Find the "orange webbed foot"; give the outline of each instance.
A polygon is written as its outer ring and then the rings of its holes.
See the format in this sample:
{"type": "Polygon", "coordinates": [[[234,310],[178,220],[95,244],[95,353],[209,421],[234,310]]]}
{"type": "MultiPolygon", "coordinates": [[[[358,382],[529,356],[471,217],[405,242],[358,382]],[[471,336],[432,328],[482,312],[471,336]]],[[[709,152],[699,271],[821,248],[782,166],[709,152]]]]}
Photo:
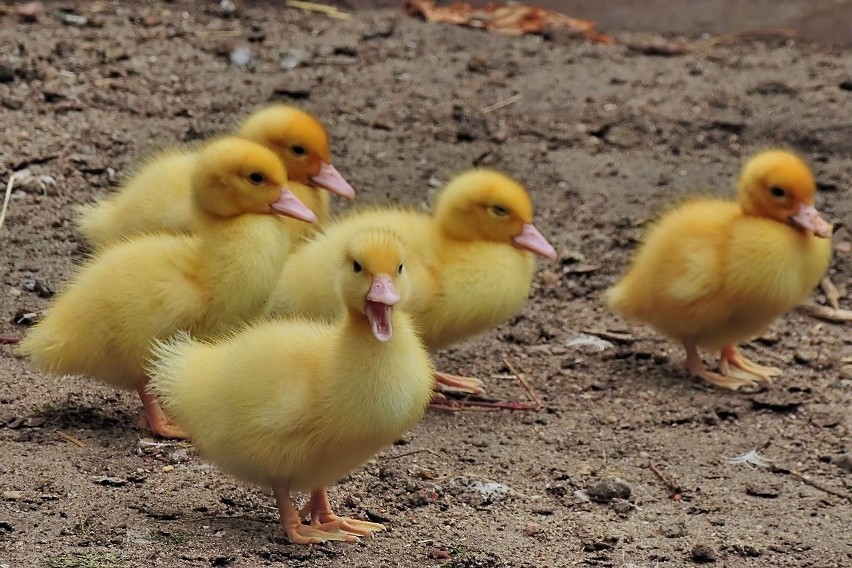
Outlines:
{"type": "MultiPolygon", "coordinates": [[[[752,390],[756,390],[759,386],[760,381],[756,376],[744,373],[737,372],[720,374],[707,370],[702,360],[695,343],[689,342],[684,342],[687,353],[687,365],[690,375],[704,380],[720,388],[735,391],[742,389],[752,390]]],[[[727,370],[723,366],[723,371],[727,370]]]]}
{"type": "Polygon", "coordinates": [[[160,437],[174,439],[185,439],[189,438],[188,434],[181,428],[172,422],[170,418],[165,414],[154,395],[147,390],[148,379],[146,377],[138,387],[137,391],[142,402],[144,411],[144,415],[140,419],[139,424],[140,428],[147,428],[151,430],[153,434],[160,437]]]}
{"type": "Polygon", "coordinates": [[[783,373],[780,369],[772,367],[763,366],[753,362],[744,357],[734,345],[723,348],[720,354],[720,368],[724,375],[737,376],[743,378],[751,377],[752,380],[758,383],[772,383],[772,377],[783,373]]]}
{"type": "Polygon", "coordinates": [[[309,503],[300,512],[304,512],[305,508],[310,508],[311,526],[324,531],[342,531],[354,537],[371,537],[373,532],[385,530],[384,525],[377,523],[339,516],[332,511],[326,489],[324,488],[312,492],[309,503]]]}
{"type": "Polygon", "coordinates": [[[435,374],[436,390],[443,392],[450,392],[472,394],[483,394],[486,392],[482,381],[476,378],[459,376],[436,371],[435,374]]]}

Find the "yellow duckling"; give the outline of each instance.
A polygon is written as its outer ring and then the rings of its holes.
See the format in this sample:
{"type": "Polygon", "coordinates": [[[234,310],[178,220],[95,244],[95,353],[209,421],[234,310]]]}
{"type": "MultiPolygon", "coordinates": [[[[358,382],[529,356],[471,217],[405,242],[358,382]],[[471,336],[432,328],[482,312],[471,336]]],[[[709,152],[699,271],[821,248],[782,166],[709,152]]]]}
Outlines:
{"type": "Polygon", "coordinates": [[[333,325],[303,318],[255,323],[222,339],[209,342],[194,340],[185,333],[155,347],[151,371],[151,387],[204,455],[227,472],[252,483],[271,487],[276,497],[282,526],[293,543],[308,544],[332,540],[354,541],[384,527],[378,524],[336,516],[329,505],[326,487],[358,467],[418,422],[426,409],[432,390],[432,365],[409,316],[394,307],[410,293],[401,239],[386,230],[369,230],[357,234],[333,256],[334,271],[323,285],[334,289],[345,315],[333,325]],[[291,491],[311,492],[310,503],[298,513],[290,497],[291,491]],[[299,522],[310,513],[311,527],[299,522]]]}
{"type": "Polygon", "coordinates": [[[194,236],[162,234],[142,236],[102,249],[79,270],[65,291],[53,302],[45,318],[29,331],[19,347],[40,369],[57,374],[85,374],[118,388],[138,390],[149,426],[156,434],[166,437],[184,437],[180,429],[171,424],[147,389],[147,377],[143,367],[153,339],[167,337],[179,329],[199,333],[218,333],[245,319],[261,313],[278,280],[290,246],[290,234],[277,215],[284,215],[312,223],[317,218],[288,190],[286,172],[274,152],[241,138],[223,138],[202,148],[192,175],[193,207],[199,230],[194,236]]]}
{"type": "MultiPolygon", "coordinates": [[[[189,233],[196,227],[191,204],[191,177],[199,153],[188,149],[175,149],[159,154],[145,164],[113,195],[95,204],[78,206],[77,228],[90,244],[100,247],[121,237],[160,232],[189,233]]],[[[354,190],[331,164],[328,137],[324,128],[313,116],[296,108],[283,105],[271,105],[250,115],[240,127],[238,135],[271,149],[286,166],[291,191],[316,214],[320,225],[327,220],[329,213],[329,194],[319,189],[326,189],[351,199],[355,196],[354,190]]],[[[299,221],[285,220],[291,232],[291,239],[295,244],[312,226],[299,221]]]]}
{"type": "MultiPolygon", "coordinates": [[[[369,227],[383,227],[400,234],[410,254],[409,269],[416,293],[404,308],[414,316],[425,343],[433,351],[492,328],[519,312],[527,300],[535,265],[533,253],[553,260],[557,253],[532,223],[533,209],[529,195],[521,185],[496,171],[477,169],[462,173],[448,183],[439,196],[434,214],[386,208],[358,212],[331,224],[322,235],[305,245],[288,259],[270,306],[271,314],[304,314],[328,318],[338,317],[339,310],[330,290],[323,283],[331,280],[335,267],[335,255],[357,232],[369,227]]],[[[435,379],[446,387],[473,393],[483,392],[481,381],[438,372],[435,379]]]]}
{"type": "Polygon", "coordinates": [[[606,302],[612,310],[626,317],[647,322],[661,333],[685,344],[689,373],[723,388],[734,390],[767,382],[781,371],[752,363],[739,353],[735,345],[762,332],[778,317],[801,303],[818,283],[830,264],[832,227],[821,218],[814,206],[815,183],[811,171],[799,157],[781,150],[771,150],[758,154],[745,164],[738,184],[739,202],[716,199],[694,199],[666,214],[648,232],[626,276],[606,293],[606,302]],[[708,371],[701,360],[698,346],[720,351],[720,374],[708,371]]]}

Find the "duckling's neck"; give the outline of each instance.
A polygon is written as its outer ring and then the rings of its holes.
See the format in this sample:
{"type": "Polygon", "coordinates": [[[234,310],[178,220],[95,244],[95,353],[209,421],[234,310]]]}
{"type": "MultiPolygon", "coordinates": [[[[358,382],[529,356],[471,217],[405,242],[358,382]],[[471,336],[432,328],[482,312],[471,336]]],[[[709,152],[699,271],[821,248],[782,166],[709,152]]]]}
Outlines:
{"type": "Polygon", "coordinates": [[[473,241],[479,238],[474,226],[470,223],[465,223],[451,217],[436,217],[435,221],[439,228],[441,235],[447,238],[462,241],[473,241]]]}
{"type": "Polygon", "coordinates": [[[291,242],[287,226],[279,217],[269,214],[246,214],[229,218],[206,216],[199,217],[198,252],[202,284],[208,295],[208,319],[205,331],[214,332],[241,321],[263,314],[268,300],[274,290],[290,250],[291,242]]]}

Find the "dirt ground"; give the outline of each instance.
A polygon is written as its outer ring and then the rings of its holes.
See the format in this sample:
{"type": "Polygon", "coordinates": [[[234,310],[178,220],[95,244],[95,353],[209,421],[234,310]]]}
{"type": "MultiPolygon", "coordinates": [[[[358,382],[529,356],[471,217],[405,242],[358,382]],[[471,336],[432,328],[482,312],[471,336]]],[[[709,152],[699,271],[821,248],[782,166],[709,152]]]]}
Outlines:
{"type": "Polygon", "coordinates": [[[0,334],[21,334],[20,314],[44,309],[52,290],[60,290],[86,252],[72,226],[73,206],[110,193],[139,158],[158,148],[229,130],[249,109],[272,100],[298,104],[322,118],[332,135],[335,163],[360,193],[355,203],[428,203],[440,184],[471,164],[500,168],[523,181],[535,196],[537,224],[560,251],[560,261],[541,264],[524,313],[492,332],[437,355],[439,368],[483,377],[495,399],[524,399],[524,391],[508,375],[505,361],[524,373],[545,402],[541,412],[429,412],[418,428],[330,490],[340,513],[383,520],[389,529],[355,545],[291,546],[278,528],[272,495],[224,476],[194,455],[188,443],[155,442],[137,428],[138,399],[81,378],[44,376],[4,345],[0,351],[0,567],[270,566],[607,566],[620,567],[687,566],[713,555],[719,567],[852,566],[852,451],[851,444],[852,342],[848,328],[791,312],[744,351],[761,362],[786,369],[773,388],[752,395],[719,391],[684,376],[681,348],[607,313],[600,294],[621,272],[646,220],[671,201],[696,190],[727,196],[743,157],[767,145],[784,145],[805,154],[820,180],[818,204],[838,226],[831,276],[842,291],[852,290],[852,192],[852,57],[847,49],[772,38],[738,38],[675,57],[650,56],[623,44],[647,39],[619,33],[617,45],[592,44],[571,36],[507,38],[452,26],[424,24],[395,10],[364,12],[345,22],[282,7],[280,3],[255,4],[234,15],[221,14],[218,2],[50,2],[49,10],[73,6],[75,18],[45,16],[33,24],[0,14],[0,181],[25,168],[33,175],[14,190],[0,241],[0,334]],[[623,336],[602,353],[566,345],[585,330],[611,330],[623,336]],[[754,449],[775,460],[775,469],[723,461],[754,449]],[[228,62],[233,46],[245,43],[252,57],[244,68],[228,62]],[[295,48],[307,51],[300,67],[281,69],[295,48]],[[668,488],[654,468],[680,489],[668,488]],[[515,100],[488,113],[487,106],[515,100]]]}

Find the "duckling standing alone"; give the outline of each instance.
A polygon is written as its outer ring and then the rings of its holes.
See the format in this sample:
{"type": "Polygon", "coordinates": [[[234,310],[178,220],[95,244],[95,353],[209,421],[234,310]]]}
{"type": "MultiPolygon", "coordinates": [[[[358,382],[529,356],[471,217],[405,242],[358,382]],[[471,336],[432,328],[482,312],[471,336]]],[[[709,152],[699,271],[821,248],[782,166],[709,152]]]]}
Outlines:
{"type": "MultiPolygon", "coordinates": [[[[357,232],[369,227],[387,228],[401,235],[411,256],[408,266],[416,293],[404,308],[413,315],[427,346],[434,351],[492,328],[519,312],[527,300],[535,266],[533,254],[553,259],[557,253],[532,223],[533,210],[529,196],[523,187],[505,175],[490,170],[471,170],[456,177],[441,192],[434,215],[397,209],[375,209],[355,213],[331,224],[322,234],[289,257],[270,305],[271,314],[305,314],[332,319],[339,315],[340,310],[327,286],[335,268],[335,252],[345,246],[357,232]]],[[[478,379],[436,372],[436,380],[447,389],[473,393],[484,392],[478,379]]]]}
{"type": "Polygon", "coordinates": [[[234,324],[261,313],[281,271],[290,246],[289,232],[277,217],[283,215],[311,222],[317,218],[288,190],[286,172],[276,155],[262,146],[237,138],[226,138],[211,143],[200,152],[192,174],[193,208],[199,229],[195,236],[162,234],[143,236],[103,248],[79,270],[65,291],[52,304],[45,319],[32,328],[19,347],[41,369],[58,374],[85,374],[122,389],[136,389],[142,401],[149,426],[159,436],[184,438],[184,433],[170,422],[146,388],[145,360],[153,339],[167,337],[179,329],[199,333],[220,333],[234,324]]]}
{"type": "Polygon", "coordinates": [[[665,335],[682,342],[686,348],[689,373],[723,388],[734,390],[767,382],[781,371],[753,363],[739,353],[736,344],[762,332],[778,317],[800,304],[819,282],[829,265],[831,252],[831,228],[814,207],[815,184],[811,171],[799,157],[785,151],[773,150],[758,154],[745,165],[739,181],[739,202],[714,199],[696,199],[669,212],[648,232],[625,277],[606,293],[606,302],[612,310],[629,318],[646,322],[665,335]],[[698,346],[720,351],[720,374],[706,370],[698,351],[698,346]]]}
{"type": "MultiPolygon", "coordinates": [[[[162,232],[187,233],[196,229],[196,219],[191,206],[191,176],[199,154],[187,148],[163,152],[145,164],[113,195],[95,204],[78,206],[78,230],[90,244],[100,247],[121,237],[162,232]]],[[[251,114],[240,127],[238,135],[266,147],[275,152],[287,169],[290,190],[316,214],[320,225],[327,220],[329,212],[329,195],[323,188],[353,200],[355,192],[331,163],[328,136],[322,125],[311,115],[294,107],[283,105],[270,105],[251,114]]],[[[292,242],[296,244],[303,235],[311,230],[311,226],[298,220],[284,219],[288,226],[292,242]]]]}
{"type": "Polygon", "coordinates": [[[185,426],[202,453],[227,472],[250,482],[272,487],[277,501],[281,524],[293,543],[307,544],[333,540],[354,541],[384,527],[379,524],[339,517],[332,512],[325,487],[357,468],[415,424],[423,415],[432,391],[432,365],[409,317],[394,307],[409,296],[407,268],[399,237],[382,229],[359,232],[334,255],[334,271],[324,285],[332,287],[343,301],[344,315],[335,325],[304,319],[258,322],[224,339],[208,342],[194,340],[185,334],[157,346],[151,366],[151,386],[181,425],[185,426]],[[296,511],[289,492],[310,491],[310,501],[301,513],[296,511]],[[302,525],[299,516],[311,515],[311,526],[302,525]]]}

